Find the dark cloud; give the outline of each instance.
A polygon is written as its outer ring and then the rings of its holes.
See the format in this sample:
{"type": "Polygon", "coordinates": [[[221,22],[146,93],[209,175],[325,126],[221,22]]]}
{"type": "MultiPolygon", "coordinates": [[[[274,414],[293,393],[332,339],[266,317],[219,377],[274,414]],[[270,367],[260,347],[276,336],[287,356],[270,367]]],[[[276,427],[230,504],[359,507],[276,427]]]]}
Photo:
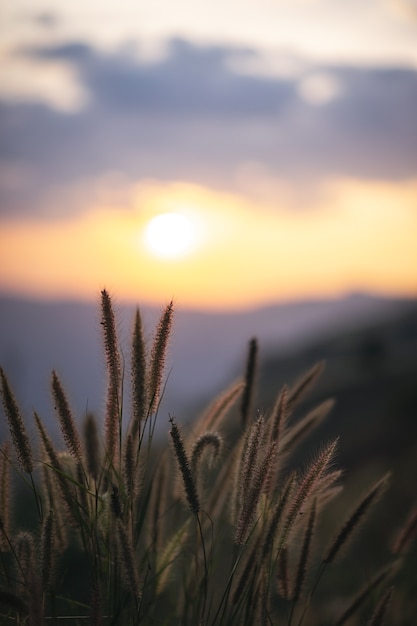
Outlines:
{"type": "Polygon", "coordinates": [[[255,161],[264,165],[272,175],[300,182],[318,179],[331,175],[395,179],[417,175],[417,72],[405,69],[390,69],[331,67],[309,68],[315,71],[332,75],[342,87],[340,95],[319,106],[307,102],[299,94],[295,80],[237,74],[228,62],[237,55],[252,54],[249,50],[221,47],[198,47],[178,40],[172,42],[167,56],[154,63],[143,62],[123,51],[112,54],[99,53],[86,45],[76,42],[52,48],[25,49],[21,54],[47,60],[61,59],[71,63],[91,97],[88,106],[71,114],[58,112],[42,104],[0,104],[0,161],[28,166],[32,176],[19,192],[15,187],[3,190],[1,206],[3,213],[27,207],[33,210],[41,204],[44,191],[55,185],[71,185],[79,180],[98,176],[110,170],[117,170],[133,180],[144,178],[177,179],[232,188],[236,169],[242,163],[255,161]]]}
{"type": "Polygon", "coordinates": [[[227,63],[232,51],[223,47],[195,47],[182,40],[173,40],[169,47],[169,54],[158,63],[141,63],[137,58],[127,54],[97,55],[85,44],[75,43],[49,48],[24,50],[25,54],[45,59],[64,59],[75,64],[82,80],[94,97],[95,107],[116,115],[158,113],[166,115],[221,116],[231,115],[236,116],[270,115],[280,111],[294,99],[294,85],[289,81],[274,81],[232,73],[227,63]]]}

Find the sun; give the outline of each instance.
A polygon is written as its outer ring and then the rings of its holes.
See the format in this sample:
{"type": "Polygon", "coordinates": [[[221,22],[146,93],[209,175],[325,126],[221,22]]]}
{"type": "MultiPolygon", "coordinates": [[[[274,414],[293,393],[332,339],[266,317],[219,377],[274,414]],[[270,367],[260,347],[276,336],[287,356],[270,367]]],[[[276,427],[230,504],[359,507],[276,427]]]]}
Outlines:
{"type": "Polygon", "coordinates": [[[174,212],[160,214],[151,219],[146,227],[144,235],[146,244],[151,253],[156,256],[169,259],[183,256],[191,250],[195,236],[195,230],[192,222],[185,214],[174,212]]]}

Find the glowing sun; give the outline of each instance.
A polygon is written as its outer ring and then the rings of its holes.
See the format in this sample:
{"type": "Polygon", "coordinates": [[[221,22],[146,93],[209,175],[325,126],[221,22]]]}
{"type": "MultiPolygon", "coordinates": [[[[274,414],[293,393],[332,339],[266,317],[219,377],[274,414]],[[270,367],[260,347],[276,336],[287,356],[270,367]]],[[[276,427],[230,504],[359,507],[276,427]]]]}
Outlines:
{"type": "Polygon", "coordinates": [[[195,234],[193,225],[191,221],[186,215],[179,213],[172,212],[160,214],[150,220],[145,230],[144,236],[147,247],[154,255],[165,258],[173,258],[185,255],[191,248],[194,241],[195,234]]]}

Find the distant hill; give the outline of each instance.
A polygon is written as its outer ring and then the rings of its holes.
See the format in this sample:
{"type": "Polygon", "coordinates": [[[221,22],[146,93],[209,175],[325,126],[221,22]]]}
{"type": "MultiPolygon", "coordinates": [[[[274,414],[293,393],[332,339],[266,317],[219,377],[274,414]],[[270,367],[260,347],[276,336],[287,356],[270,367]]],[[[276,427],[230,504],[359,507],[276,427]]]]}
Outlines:
{"type": "MultiPolygon", "coordinates": [[[[161,414],[162,428],[169,411],[183,421],[191,418],[194,410],[241,372],[248,340],[255,335],[259,338],[262,354],[269,355],[265,368],[265,383],[268,390],[268,371],[279,380],[277,370],[282,380],[293,379],[313,358],[320,358],[340,346],[338,368],[343,367],[343,359],[357,359],[360,368],[367,359],[371,362],[379,348],[371,340],[367,330],[354,358],[351,353],[343,354],[342,345],[347,349],[358,326],[368,328],[374,324],[395,318],[412,308],[413,302],[374,298],[363,295],[354,295],[341,300],[309,301],[278,305],[236,314],[228,313],[211,314],[177,309],[167,369],[169,376],[161,414]],[[335,339],[325,340],[329,337],[340,337],[339,345],[335,339]]],[[[4,297],[0,297],[0,363],[8,374],[24,412],[30,420],[33,409],[37,410],[47,422],[54,423],[52,403],[49,398],[49,378],[54,367],[62,378],[76,415],[81,418],[88,408],[102,414],[104,406],[105,378],[100,332],[98,305],[76,302],[46,302],[4,297]]],[[[116,303],[124,359],[128,362],[131,323],[135,307],[116,303]]],[[[141,307],[149,343],[160,312],[157,308],[141,307]]],[[[4,420],[0,421],[0,436],[4,435],[4,420]]]]}
{"type": "Polygon", "coordinates": [[[417,304],[411,303],[407,306],[401,307],[384,319],[366,321],[356,327],[329,333],[307,343],[301,348],[281,356],[272,351],[264,360],[260,376],[260,397],[267,407],[272,405],[277,390],[284,383],[293,382],[321,358],[326,360],[326,369],[304,403],[303,413],[316,404],[329,397],[336,399],[336,405],[309,445],[340,436],[340,463],[348,467],[357,467],[368,464],[381,465],[388,469],[404,462],[412,464],[412,476],[417,477],[417,304]]]}

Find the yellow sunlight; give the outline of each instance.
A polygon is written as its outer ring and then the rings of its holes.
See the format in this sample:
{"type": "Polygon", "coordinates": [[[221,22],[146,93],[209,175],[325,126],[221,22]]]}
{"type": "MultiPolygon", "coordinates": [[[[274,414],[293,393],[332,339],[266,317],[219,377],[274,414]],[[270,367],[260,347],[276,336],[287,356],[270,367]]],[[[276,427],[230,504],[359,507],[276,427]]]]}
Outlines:
{"type": "Polygon", "coordinates": [[[417,180],[395,184],[337,180],[323,189],[314,206],[307,209],[286,207],[277,200],[275,205],[259,207],[236,195],[224,194],[185,183],[160,184],[156,182],[143,183],[136,190],[134,207],[97,207],[66,220],[48,221],[4,222],[0,233],[0,289],[35,296],[92,298],[105,285],[119,298],[159,304],[173,297],[181,307],[224,309],[251,307],[292,298],[335,296],[354,290],[370,291],[387,295],[417,295],[417,212],[415,207],[417,180]],[[164,214],[176,215],[179,220],[165,224],[165,234],[157,228],[150,240],[149,230],[156,217],[164,214]],[[178,239],[184,238],[179,248],[164,254],[164,245],[169,246],[170,234],[178,239]]]}

